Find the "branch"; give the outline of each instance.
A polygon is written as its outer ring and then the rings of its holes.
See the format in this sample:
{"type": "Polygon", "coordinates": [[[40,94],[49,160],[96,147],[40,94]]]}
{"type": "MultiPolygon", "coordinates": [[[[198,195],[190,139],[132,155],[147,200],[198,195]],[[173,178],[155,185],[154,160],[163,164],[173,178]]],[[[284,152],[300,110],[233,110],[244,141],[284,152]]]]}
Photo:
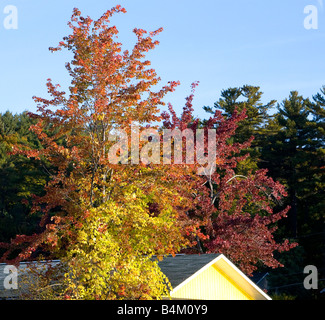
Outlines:
{"type": "Polygon", "coordinates": [[[246,176],[240,175],[236,175],[234,176],[227,181],[226,183],[228,183],[235,178],[239,177],[243,178],[248,179],[246,176]]]}

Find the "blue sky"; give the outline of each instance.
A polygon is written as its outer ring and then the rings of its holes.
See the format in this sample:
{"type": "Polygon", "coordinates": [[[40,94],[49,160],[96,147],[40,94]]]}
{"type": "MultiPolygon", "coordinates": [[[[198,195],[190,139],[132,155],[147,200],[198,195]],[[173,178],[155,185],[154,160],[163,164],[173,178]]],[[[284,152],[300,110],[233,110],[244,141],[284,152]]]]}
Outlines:
{"type": "Polygon", "coordinates": [[[289,95],[291,90],[297,90],[306,97],[316,94],[325,82],[324,76],[325,70],[325,11],[322,0],[208,0],[201,1],[185,0],[162,1],[148,0],[77,0],[58,0],[54,1],[34,0],[0,0],[0,113],[10,109],[13,113],[28,110],[35,111],[36,107],[31,96],[47,97],[45,84],[48,77],[55,83],[59,83],[64,87],[68,85],[70,80],[64,66],[65,62],[70,60],[69,53],[49,53],[48,47],[57,45],[68,32],[67,22],[70,18],[74,7],[78,7],[84,15],[97,20],[104,12],[117,4],[124,6],[128,13],[115,16],[112,21],[120,31],[119,40],[128,47],[136,41],[132,29],[136,27],[151,31],[163,26],[164,30],[158,37],[160,44],[149,56],[153,66],[162,79],[162,85],[171,80],[179,80],[181,84],[174,93],[169,94],[164,101],[172,103],[179,113],[184,104],[184,99],[190,92],[190,84],[195,81],[201,81],[195,96],[195,113],[200,116],[203,105],[211,106],[219,99],[221,90],[246,84],[260,86],[263,93],[263,103],[275,98],[280,102],[289,95]],[[18,10],[18,30],[7,30],[3,24],[6,14],[2,12],[6,5],[15,5],[18,10]],[[318,10],[318,29],[305,30],[303,22],[306,16],[303,8],[308,5],[315,5],[318,10]]]}

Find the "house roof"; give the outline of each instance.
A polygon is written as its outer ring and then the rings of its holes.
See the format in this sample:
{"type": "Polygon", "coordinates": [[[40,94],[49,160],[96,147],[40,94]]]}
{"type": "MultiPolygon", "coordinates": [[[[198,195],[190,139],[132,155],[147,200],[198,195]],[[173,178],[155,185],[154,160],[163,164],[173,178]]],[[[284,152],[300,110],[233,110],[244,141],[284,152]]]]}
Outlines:
{"type": "Polygon", "coordinates": [[[174,257],[170,256],[165,257],[162,261],[159,262],[159,266],[161,270],[167,277],[173,288],[175,288],[184,281],[202,268],[210,262],[219,256],[221,254],[195,254],[191,255],[179,254],[174,257]]]}
{"type": "Polygon", "coordinates": [[[172,286],[171,294],[174,293],[196,276],[208,268],[213,265],[230,279],[242,288],[248,295],[254,299],[261,299],[272,300],[269,296],[240,270],[229,260],[222,254],[202,254],[200,255],[177,255],[174,257],[170,256],[163,258],[165,259],[158,263],[162,271],[168,278],[172,286]]]}
{"type": "MultiPolygon", "coordinates": [[[[231,279],[241,286],[250,296],[257,298],[272,299],[264,293],[254,282],[245,275],[222,254],[196,254],[190,255],[182,254],[178,254],[174,257],[170,256],[166,256],[163,260],[159,262],[159,266],[164,274],[167,276],[172,286],[171,290],[175,293],[178,289],[207,268],[213,265],[223,272],[231,279]]],[[[14,296],[17,294],[16,290],[4,290],[3,283],[4,278],[9,274],[4,274],[4,268],[6,264],[0,264],[0,299],[5,297],[14,296]]],[[[18,270],[19,274],[27,267],[28,263],[21,263],[18,270]]],[[[56,264],[60,261],[52,261],[52,263],[56,264]]]]}

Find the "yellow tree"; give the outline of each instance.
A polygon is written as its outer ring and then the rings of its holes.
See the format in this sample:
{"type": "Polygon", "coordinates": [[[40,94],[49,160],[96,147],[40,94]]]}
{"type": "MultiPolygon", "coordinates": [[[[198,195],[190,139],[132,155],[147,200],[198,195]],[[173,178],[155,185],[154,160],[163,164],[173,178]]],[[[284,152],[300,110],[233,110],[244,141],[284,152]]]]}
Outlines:
{"type": "Polygon", "coordinates": [[[51,178],[44,196],[34,198],[33,212],[42,212],[41,232],[30,236],[19,235],[9,243],[3,261],[14,257],[16,262],[36,256],[38,252],[50,253],[50,257],[60,259],[58,270],[62,275],[56,286],[61,297],[76,299],[139,299],[158,298],[166,293],[166,280],[153,257],[177,253],[187,242],[182,235],[184,225],[176,212],[177,204],[183,207],[188,199],[179,196],[172,186],[176,183],[178,173],[167,172],[170,168],[161,169],[129,157],[128,151],[139,148],[148,142],[148,137],[137,142],[129,140],[119,147],[117,141],[119,132],[129,136],[144,129],[156,128],[155,124],[160,118],[159,106],[163,105],[163,97],[177,86],[178,82],[170,82],[157,91],[153,91],[160,79],[144,55],[159,43],[153,39],[162,29],[149,33],[141,29],[133,29],[137,40],[132,51],[122,51],[122,44],[117,41],[117,28],[109,24],[113,14],[126,12],[121,6],[115,6],[95,22],[89,17],[82,17],[79,10],[75,8],[69,26],[73,32],[50,51],[71,50],[74,58],[66,67],[71,77],[71,84],[68,94],[48,80],[47,87],[52,99],[34,98],[38,106],[38,113],[30,115],[38,121],[30,128],[39,138],[43,147],[39,150],[23,150],[15,146],[13,151],[42,161],[46,159],[52,166],[47,170],[51,178]]]}

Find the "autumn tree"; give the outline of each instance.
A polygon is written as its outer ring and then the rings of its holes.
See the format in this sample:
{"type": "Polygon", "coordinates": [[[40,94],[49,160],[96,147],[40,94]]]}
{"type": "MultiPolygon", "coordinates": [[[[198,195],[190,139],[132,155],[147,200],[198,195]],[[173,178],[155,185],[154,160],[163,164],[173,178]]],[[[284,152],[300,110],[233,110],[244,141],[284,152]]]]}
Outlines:
{"type": "MultiPolygon", "coordinates": [[[[146,53],[158,46],[158,41],[153,39],[162,29],[148,33],[141,29],[133,29],[137,41],[131,51],[122,51],[122,44],[117,41],[118,29],[110,24],[111,17],[117,13],[125,13],[125,9],[117,5],[95,21],[88,17],[82,17],[79,9],[74,9],[69,26],[72,32],[54,48],[49,48],[53,52],[67,49],[73,53],[73,60],[65,65],[72,80],[67,94],[49,79],[46,83],[51,99],[33,97],[38,107],[38,113],[29,115],[37,122],[29,128],[36,134],[42,145],[40,149],[14,147],[12,152],[43,162],[47,161],[52,165],[48,170],[50,180],[45,188],[45,195],[33,197],[32,213],[42,213],[41,232],[30,235],[19,235],[8,244],[1,244],[7,249],[1,260],[13,263],[33,258],[40,252],[61,261],[61,270],[67,270],[57,285],[61,297],[76,299],[148,299],[166,294],[166,280],[152,257],[176,253],[188,242],[182,235],[175,204],[183,205],[182,200],[172,187],[176,179],[172,174],[166,177],[163,170],[127,158],[129,166],[124,162],[125,149],[118,147],[119,131],[131,136],[133,128],[132,123],[137,123],[137,130],[156,128],[156,122],[160,120],[159,107],[163,105],[163,97],[177,86],[178,82],[171,82],[156,91],[160,79],[145,58],[146,53]]],[[[126,148],[131,148],[133,144],[129,140],[126,148]]],[[[139,144],[144,145],[146,141],[140,139],[139,144]]]]}
{"type": "MultiPolygon", "coordinates": [[[[179,118],[171,105],[169,105],[169,112],[163,112],[164,128],[185,130],[185,128],[195,131],[199,129],[204,130],[204,154],[208,155],[211,150],[211,145],[216,151],[216,155],[214,167],[205,166],[204,174],[195,182],[196,186],[192,192],[193,206],[187,212],[188,217],[198,226],[196,236],[197,252],[218,253],[223,253],[238,265],[245,273],[250,274],[259,266],[266,266],[274,268],[282,265],[274,257],[274,252],[284,252],[297,245],[286,239],[279,243],[274,239],[274,233],[277,228],[276,223],[287,215],[289,207],[279,211],[274,210],[275,206],[287,195],[284,186],[270,178],[267,174],[267,170],[250,171],[245,175],[236,173],[237,166],[249,156],[241,153],[248,149],[252,141],[234,142],[234,136],[239,124],[246,119],[245,109],[238,111],[235,107],[231,115],[225,117],[220,110],[216,110],[210,118],[204,121],[193,118],[193,102],[195,83],[192,87],[192,93],[186,100],[186,104],[179,118]],[[215,137],[213,143],[209,142],[209,130],[215,130],[215,137]]],[[[184,176],[180,183],[180,185],[192,177],[184,176]]],[[[195,169],[199,164],[195,163],[195,169]]],[[[189,251],[193,252],[192,246],[189,251]]]]}
{"type": "MultiPolygon", "coordinates": [[[[238,163],[249,157],[240,152],[250,146],[251,140],[238,142],[233,137],[240,122],[245,120],[243,109],[226,118],[218,109],[209,120],[203,121],[193,118],[193,93],[187,98],[183,114],[179,118],[169,104],[169,112],[161,113],[160,108],[167,93],[174,91],[178,83],[173,81],[157,90],[160,79],[146,58],[146,53],[159,45],[155,38],[161,29],[149,33],[141,29],[134,29],[136,43],[131,51],[122,50],[122,44],[117,41],[118,29],[109,23],[114,13],[125,13],[125,8],[117,5],[97,20],[82,16],[79,10],[75,8],[69,25],[72,32],[50,51],[70,50],[73,54],[73,60],[65,65],[72,80],[67,94],[49,79],[47,85],[50,99],[34,97],[39,112],[30,115],[36,123],[29,128],[41,142],[41,148],[24,147],[13,145],[12,154],[25,156],[45,165],[49,178],[43,195],[33,195],[32,213],[41,215],[40,232],[30,235],[19,235],[10,242],[0,244],[5,250],[1,260],[13,263],[39,257],[60,259],[54,283],[46,282],[48,286],[44,290],[55,287],[57,297],[69,299],[143,299],[157,298],[168,294],[166,285],[168,281],[159,269],[156,258],[195,248],[202,252],[222,252],[249,274],[255,269],[258,262],[274,268],[280,265],[273,257],[273,251],[287,250],[292,246],[287,241],[276,243],[273,236],[277,221],[286,215],[287,209],[280,212],[273,212],[273,202],[280,201],[285,194],[284,187],[267,176],[265,170],[256,171],[250,170],[245,176],[236,172],[238,163]],[[158,158],[154,146],[164,146],[164,129],[191,130],[196,161],[189,163],[175,163],[175,150],[170,156],[171,163],[161,151],[165,148],[158,149],[158,158]],[[202,161],[214,146],[216,150],[212,162],[202,161]],[[201,139],[196,135],[199,129],[204,130],[201,139]],[[203,148],[198,148],[198,140],[204,141],[203,148]],[[209,128],[213,139],[209,140],[209,128]],[[163,119],[163,128],[158,124],[163,119]]],[[[188,157],[184,143],[181,147],[181,157],[188,157]]]]}

